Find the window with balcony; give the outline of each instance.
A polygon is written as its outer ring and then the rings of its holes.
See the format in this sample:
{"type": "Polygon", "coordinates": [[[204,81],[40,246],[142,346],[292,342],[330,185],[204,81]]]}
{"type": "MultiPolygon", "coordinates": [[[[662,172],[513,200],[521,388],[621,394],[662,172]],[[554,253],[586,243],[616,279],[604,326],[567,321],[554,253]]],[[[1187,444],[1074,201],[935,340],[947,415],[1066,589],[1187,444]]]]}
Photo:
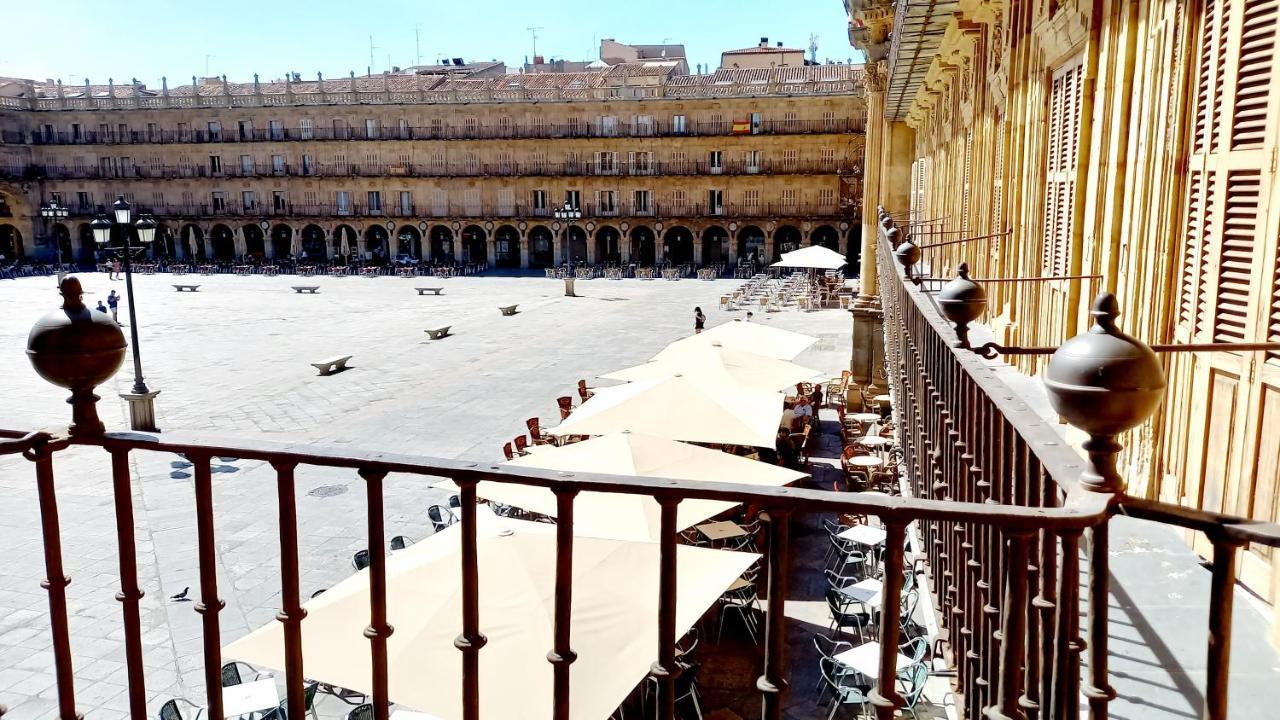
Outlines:
{"type": "Polygon", "coordinates": [[[399,191],[399,211],[401,216],[409,216],[413,214],[413,208],[412,191],[399,191]]]}
{"type": "Polygon", "coordinates": [[[84,136],[83,126],[79,123],[72,123],[70,127],[70,132],[73,142],[83,142],[84,136]]]}
{"type": "Polygon", "coordinates": [[[153,210],[163,208],[165,204],[164,201],[164,193],[160,191],[153,191],[151,194],[151,207],[153,210]]]}
{"type": "Polygon", "coordinates": [[[742,204],[744,208],[755,209],[759,208],[760,204],[760,190],[744,190],[742,196],[742,204]]]}
{"type": "Polygon", "coordinates": [[[633,193],[633,211],[635,214],[646,215],[652,213],[651,191],[647,190],[635,190],[633,193]]]}
{"type": "Polygon", "coordinates": [[[432,155],[430,162],[433,172],[437,174],[443,173],[446,167],[446,157],[443,152],[432,155]]]}
{"type": "Polygon", "coordinates": [[[545,215],[547,210],[547,194],[545,190],[533,190],[531,194],[531,207],[536,215],[545,215]]]}
{"type": "Polygon", "coordinates": [[[349,215],[352,211],[352,201],[350,191],[336,191],[335,196],[336,212],[340,215],[349,215]]]}
{"type": "Polygon", "coordinates": [[[817,201],[819,206],[828,211],[833,210],[836,205],[836,191],[832,188],[823,188],[818,191],[817,201]]]}
{"type": "Polygon", "coordinates": [[[99,175],[102,177],[113,177],[116,173],[116,166],[111,157],[99,157],[99,175]]]}
{"type": "Polygon", "coordinates": [[[783,189],[780,194],[780,204],[784,209],[793,211],[798,205],[798,199],[799,195],[798,190],[792,188],[788,189],[783,189]]]}
{"type": "Polygon", "coordinates": [[[220,191],[215,191],[211,193],[211,207],[214,212],[224,212],[226,209],[226,204],[225,193],[220,191]]]}
{"type": "Polygon", "coordinates": [[[836,167],[836,156],[834,148],[822,148],[820,154],[820,159],[823,169],[830,170],[834,170],[836,167]]]}
{"type": "Polygon", "coordinates": [[[579,172],[579,154],[575,151],[571,151],[565,153],[564,170],[566,174],[575,174],[579,172]]]}
{"type": "Polygon", "coordinates": [[[463,125],[464,136],[467,138],[474,138],[479,136],[479,122],[477,117],[473,116],[468,116],[464,118],[463,125]]]}
{"type": "Polygon", "coordinates": [[[398,137],[401,139],[410,139],[411,135],[411,131],[409,123],[406,119],[400,119],[398,122],[398,137]]]}
{"type": "Polygon", "coordinates": [[[301,160],[301,175],[308,176],[313,173],[314,165],[313,155],[308,154],[303,154],[301,160]]]}
{"type": "Polygon", "coordinates": [[[269,139],[277,141],[284,139],[284,129],[283,122],[279,120],[269,120],[269,139]]]}
{"type": "Polygon", "coordinates": [[[381,159],[379,153],[366,153],[364,160],[364,165],[363,170],[365,174],[377,174],[381,173],[381,159]]]}
{"type": "Polygon", "coordinates": [[[498,169],[501,174],[508,175],[514,171],[514,164],[511,153],[507,151],[499,152],[498,159],[498,169]]]}
{"type": "Polygon", "coordinates": [[[715,174],[723,173],[723,152],[718,150],[714,151],[710,151],[708,155],[708,169],[710,173],[715,174]]]}
{"type": "Polygon", "coordinates": [[[479,173],[480,167],[480,162],[478,156],[474,153],[466,153],[464,157],[463,169],[466,174],[474,175],[479,173]]]}
{"type": "Polygon", "coordinates": [[[379,121],[376,119],[365,119],[365,139],[378,139],[380,136],[380,130],[379,121]]]}
{"type": "Polygon", "coordinates": [[[571,137],[576,137],[584,135],[582,119],[577,116],[571,116],[566,119],[567,129],[567,134],[571,137]]]}
{"type": "Polygon", "coordinates": [[[92,197],[90,193],[86,191],[77,191],[77,209],[81,211],[89,211],[93,209],[92,197]]]}
{"type": "Polygon", "coordinates": [[[710,117],[710,127],[712,132],[717,133],[724,133],[729,131],[729,127],[725,122],[724,115],[721,113],[713,113],[710,117]]]}
{"type": "Polygon", "coordinates": [[[499,215],[510,216],[515,214],[515,208],[514,191],[509,188],[502,188],[498,190],[497,199],[497,209],[499,215]]]}
{"type": "Polygon", "coordinates": [[[757,150],[749,150],[744,153],[744,168],[746,173],[759,173],[761,170],[761,151],[757,150]]]}
{"type": "Polygon", "coordinates": [[[220,121],[208,121],[206,127],[209,141],[216,142],[222,140],[222,131],[220,121]]]}
{"type": "Polygon", "coordinates": [[[688,200],[687,191],[682,189],[672,190],[672,211],[676,213],[684,212],[688,206],[688,200]]]}
{"type": "Polygon", "coordinates": [[[310,140],[314,139],[314,129],[313,120],[310,118],[301,118],[299,121],[299,135],[301,140],[310,140]]]}
{"type": "Polygon", "coordinates": [[[671,132],[674,134],[685,134],[687,131],[687,119],[685,115],[672,115],[671,132]]]}
{"type": "Polygon", "coordinates": [[[98,142],[111,142],[112,140],[110,125],[107,123],[100,123],[98,133],[98,142]]]}
{"type": "Polygon", "coordinates": [[[500,136],[505,138],[512,137],[514,133],[513,128],[513,122],[511,116],[500,116],[498,123],[498,127],[500,136]]]}
{"type": "Polygon", "coordinates": [[[442,118],[432,118],[430,125],[430,133],[432,138],[439,138],[444,136],[444,124],[442,118]]]}
{"type": "Polygon", "coordinates": [[[783,128],[788,132],[793,132],[797,130],[799,125],[797,114],[791,110],[783,114],[783,128]]]}
{"type": "Polygon", "coordinates": [[[648,175],[653,173],[653,169],[652,152],[646,151],[641,152],[630,152],[629,157],[630,172],[634,175],[648,175]]]}
{"type": "Polygon", "coordinates": [[[654,120],[652,115],[634,115],[632,121],[633,125],[632,130],[633,134],[637,136],[650,136],[654,134],[654,120]]]}
{"type": "Polygon", "coordinates": [[[712,189],[708,191],[708,213],[711,215],[724,215],[724,191],[721,189],[712,189]]]}
{"type": "Polygon", "coordinates": [[[240,170],[243,175],[253,175],[255,168],[254,158],[250,155],[239,155],[240,170]]]}
{"type": "Polygon", "coordinates": [[[272,193],[272,210],[277,213],[285,212],[287,209],[287,196],[285,191],[279,190],[274,190],[272,193]]]}
{"type": "Polygon", "coordinates": [[[464,196],[463,200],[465,212],[469,215],[478,215],[481,211],[481,194],[479,189],[475,188],[464,190],[464,196]]]}
{"type": "Polygon", "coordinates": [[[221,174],[223,170],[220,156],[216,155],[211,155],[209,158],[209,169],[211,174],[221,174]]]}
{"type": "Polygon", "coordinates": [[[616,191],[612,190],[597,191],[597,208],[599,213],[603,215],[616,215],[618,210],[617,203],[616,191]]]}
{"type": "Polygon", "coordinates": [[[336,118],[332,120],[332,139],[347,139],[347,133],[346,124],[344,120],[340,118],[336,118]]]}
{"type": "Polygon", "coordinates": [[[824,111],[822,114],[822,123],[825,130],[832,131],[836,129],[837,125],[837,115],[835,111],[824,111]]]}
{"type": "Polygon", "coordinates": [[[783,169],[788,172],[794,172],[798,167],[798,151],[794,149],[786,149],[783,154],[783,169]]]}
{"type": "Polygon", "coordinates": [[[599,132],[601,136],[608,137],[616,136],[618,132],[617,116],[607,115],[601,115],[598,119],[599,132]]]}
{"type": "Polygon", "coordinates": [[[304,205],[313,213],[318,207],[318,193],[314,191],[304,191],[303,197],[304,205]]]}
{"type": "Polygon", "coordinates": [[[334,159],[334,171],[340,174],[347,174],[349,171],[349,166],[345,154],[337,154],[334,159]]]}
{"type": "Polygon", "coordinates": [[[86,169],[86,164],[84,156],[73,156],[73,165],[74,171],[77,176],[84,176],[86,169]]]}
{"type": "Polygon", "coordinates": [[[597,174],[605,175],[617,173],[617,169],[616,152],[606,151],[595,153],[595,162],[597,174]]]}
{"type": "Polygon", "coordinates": [[[371,213],[382,213],[381,191],[367,191],[367,210],[371,213]]]}
{"type": "Polygon", "coordinates": [[[194,194],[190,191],[183,191],[181,195],[181,200],[185,208],[194,209],[194,194]]]}
{"type": "Polygon", "coordinates": [[[151,156],[148,160],[148,170],[152,177],[161,177],[163,174],[163,164],[162,159],[158,156],[151,156]]]}
{"type": "Polygon", "coordinates": [[[441,189],[435,189],[432,193],[432,214],[436,216],[448,215],[448,195],[447,190],[441,189]]]}
{"type": "Polygon", "coordinates": [[[254,191],[242,191],[241,195],[242,207],[245,211],[250,211],[254,209],[256,204],[254,191]]]}
{"type": "Polygon", "coordinates": [[[129,125],[126,123],[119,123],[117,126],[117,137],[119,142],[132,142],[132,134],[129,125]]]}
{"type": "Polygon", "coordinates": [[[184,141],[190,140],[190,130],[188,124],[184,122],[179,122],[176,126],[176,133],[178,138],[184,141]]]}
{"type": "Polygon", "coordinates": [[[147,140],[150,142],[154,142],[160,139],[160,132],[157,123],[152,122],[148,122],[146,126],[147,128],[147,140]]]}
{"type": "Polygon", "coordinates": [[[122,156],[119,160],[119,177],[132,177],[135,175],[130,157],[122,156]]]}
{"type": "Polygon", "coordinates": [[[56,127],[52,124],[44,124],[42,130],[42,138],[44,142],[52,142],[57,134],[56,127]]]}
{"type": "Polygon", "coordinates": [[[581,209],[581,190],[566,190],[566,201],[572,209],[581,209]]]}
{"type": "Polygon", "coordinates": [[[542,174],[546,172],[547,160],[546,153],[541,151],[532,153],[530,160],[531,167],[534,174],[542,174]]]}
{"type": "Polygon", "coordinates": [[[286,170],[285,156],[277,154],[271,156],[273,174],[277,175],[281,175],[285,174],[286,170]]]}
{"type": "Polygon", "coordinates": [[[240,120],[238,123],[238,139],[244,141],[253,139],[253,128],[251,120],[240,120]]]}

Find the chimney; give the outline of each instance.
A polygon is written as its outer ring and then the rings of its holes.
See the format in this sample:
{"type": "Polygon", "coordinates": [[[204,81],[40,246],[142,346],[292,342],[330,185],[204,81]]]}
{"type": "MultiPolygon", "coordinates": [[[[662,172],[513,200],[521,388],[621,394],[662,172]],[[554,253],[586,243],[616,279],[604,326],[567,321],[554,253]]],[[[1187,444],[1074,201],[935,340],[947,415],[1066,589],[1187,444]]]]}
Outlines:
{"type": "Polygon", "coordinates": [[[769,39],[766,37],[761,37],[759,47],[764,48],[768,46],[769,39]]]}

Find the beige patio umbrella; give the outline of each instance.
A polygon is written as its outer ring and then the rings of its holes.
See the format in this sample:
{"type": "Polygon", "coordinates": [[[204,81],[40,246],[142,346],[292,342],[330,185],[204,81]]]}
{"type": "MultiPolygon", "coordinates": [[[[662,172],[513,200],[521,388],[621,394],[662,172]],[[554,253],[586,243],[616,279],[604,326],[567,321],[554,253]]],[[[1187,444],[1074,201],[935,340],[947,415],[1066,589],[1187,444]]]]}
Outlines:
{"type": "MultiPolygon", "coordinates": [[[[715,481],[777,487],[805,478],[804,473],[684,443],[637,433],[622,432],[611,434],[564,446],[538,446],[537,452],[504,463],[516,467],[688,480],[715,481]]],[[[621,539],[655,541],[660,538],[660,506],[649,496],[615,493],[581,492],[575,501],[574,534],[621,539]]],[[[545,488],[507,483],[483,482],[476,491],[480,497],[553,517],[558,514],[554,493],[545,488]]],[[[690,499],[678,505],[677,530],[691,527],[738,505],[733,502],[690,499]]],[[[457,491],[451,480],[437,485],[457,491]]]]}
{"type": "Polygon", "coordinates": [[[698,380],[729,382],[761,390],[778,391],[793,388],[798,382],[806,382],[825,377],[825,373],[792,362],[733,348],[726,348],[717,342],[676,344],[669,351],[660,353],[659,358],[643,364],[601,375],[600,378],[629,381],[656,379],[678,374],[698,380]]]}
{"type": "Polygon", "coordinates": [[[746,351],[782,360],[792,360],[818,340],[814,337],[776,328],[754,322],[735,320],[710,328],[702,333],[673,342],[652,358],[657,360],[688,345],[717,344],[721,347],[746,351]]]}
{"type": "MultiPolygon", "coordinates": [[[[552,667],[545,656],[553,647],[555,526],[479,515],[477,535],[481,629],[489,641],[478,654],[481,719],[550,718],[552,710],[552,667]]],[[[574,540],[572,646],[579,656],[571,668],[571,719],[602,720],[612,712],[647,673],[657,654],[659,544],[582,537],[574,540]]],[[[460,526],[451,527],[387,559],[387,613],[395,632],[387,639],[390,701],[447,720],[462,718],[462,653],[452,644],[461,631],[460,526]]],[[[368,570],[358,572],[304,605],[308,613],[302,624],[303,662],[307,678],[364,693],[371,693],[370,645],[363,632],[370,619],[368,570]]],[[[677,635],[683,635],[758,555],[683,546],[677,548],[677,635]]],[[[274,620],[224,648],[224,657],[284,671],[283,625],[274,620]]]]}
{"type": "Polygon", "coordinates": [[[783,254],[778,262],[773,263],[773,267],[784,267],[822,269],[838,269],[844,267],[847,263],[847,259],[839,253],[820,245],[814,245],[783,254]]]}
{"type": "Polygon", "coordinates": [[[603,435],[627,430],[672,440],[767,447],[774,447],[782,410],[783,395],[720,382],[699,381],[678,375],[665,378],[633,382],[613,387],[595,389],[595,395],[579,407],[562,423],[548,432],[553,435],[603,435]]]}

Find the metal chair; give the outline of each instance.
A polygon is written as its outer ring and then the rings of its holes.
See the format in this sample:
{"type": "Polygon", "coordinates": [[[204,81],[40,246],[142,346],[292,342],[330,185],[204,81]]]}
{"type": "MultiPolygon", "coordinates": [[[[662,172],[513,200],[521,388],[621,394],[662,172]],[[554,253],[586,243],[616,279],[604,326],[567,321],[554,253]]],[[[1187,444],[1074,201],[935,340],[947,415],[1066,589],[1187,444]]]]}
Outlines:
{"type": "MultiPolygon", "coordinates": [[[[833,661],[834,676],[839,677],[856,671],[834,662],[834,656],[842,652],[854,648],[851,642],[826,637],[820,633],[813,633],[812,642],[821,659],[833,661]]],[[[826,695],[831,690],[820,675],[814,689],[818,691],[817,701],[820,705],[824,704],[826,695]]]]}
{"type": "Polygon", "coordinates": [[[512,445],[509,441],[503,445],[503,452],[506,460],[510,460],[514,459],[514,455],[512,445]]]}
{"type": "Polygon", "coordinates": [[[916,713],[916,706],[923,695],[929,674],[929,667],[924,663],[917,663],[906,670],[907,677],[905,678],[907,690],[904,694],[905,708],[914,719],[918,717],[916,713]]]}
{"type": "Polygon", "coordinates": [[[515,437],[513,446],[515,453],[519,455],[527,455],[528,440],[525,435],[515,437]]]}
{"type": "Polygon", "coordinates": [[[188,717],[193,718],[198,718],[203,713],[204,708],[184,698],[174,698],[163,704],[159,711],[160,720],[188,720],[188,717]],[[191,716],[187,716],[183,714],[178,704],[180,702],[196,710],[195,714],[191,716]]]}
{"type": "Polygon", "coordinates": [[[571,396],[563,396],[556,399],[560,412],[561,420],[567,419],[571,413],[573,408],[571,396]]]}
{"type": "Polygon", "coordinates": [[[366,548],[358,551],[353,555],[352,562],[354,568],[358,571],[365,569],[370,565],[370,553],[366,548]]]}
{"type": "Polygon", "coordinates": [[[391,551],[398,551],[404,549],[413,543],[413,540],[403,535],[398,535],[391,538],[389,545],[391,551]]]}
{"type": "Polygon", "coordinates": [[[375,716],[375,710],[372,704],[365,703],[357,706],[347,713],[345,720],[373,720],[375,716]]]}
{"type": "Polygon", "coordinates": [[[448,514],[448,511],[439,505],[433,505],[428,508],[427,514],[429,519],[432,524],[434,532],[439,532],[452,524],[452,516],[448,514]]]}
{"type": "MultiPolygon", "coordinates": [[[[304,689],[304,714],[310,714],[314,720],[318,720],[318,715],[314,706],[314,699],[319,687],[319,683],[311,682],[304,689]]],[[[288,700],[286,697],[277,708],[263,715],[259,720],[291,720],[288,710],[288,700]]]]}
{"type": "Polygon", "coordinates": [[[828,720],[834,717],[838,709],[845,705],[857,704],[859,708],[859,716],[864,716],[869,699],[863,689],[851,684],[849,675],[839,675],[836,670],[837,665],[833,659],[822,658],[818,661],[823,681],[832,694],[833,701],[828,720]]]}
{"type": "Polygon", "coordinates": [[[846,597],[834,588],[829,588],[826,593],[826,599],[831,617],[829,629],[832,633],[847,628],[851,628],[856,631],[860,641],[865,641],[864,630],[871,625],[871,617],[869,613],[852,611],[851,607],[857,603],[846,597]]]}
{"type": "Polygon", "coordinates": [[[719,606],[720,616],[717,633],[717,642],[721,642],[726,615],[731,612],[739,616],[743,622],[753,643],[758,643],[756,631],[757,627],[755,615],[757,608],[758,596],[754,585],[750,585],[739,590],[722,595],[719,599],[719,606]]]}
{"type": "Polygon", "coordinates": [[[223,687],[228,687],[238,685],[244,682],[245,674],[241,672],[241,667],[247,669],[255,681],[260,678],[260,674],[246,663],[241,663],[237,661],[233,661],[224,664],[221,669],[221,682],[223,687]]]}

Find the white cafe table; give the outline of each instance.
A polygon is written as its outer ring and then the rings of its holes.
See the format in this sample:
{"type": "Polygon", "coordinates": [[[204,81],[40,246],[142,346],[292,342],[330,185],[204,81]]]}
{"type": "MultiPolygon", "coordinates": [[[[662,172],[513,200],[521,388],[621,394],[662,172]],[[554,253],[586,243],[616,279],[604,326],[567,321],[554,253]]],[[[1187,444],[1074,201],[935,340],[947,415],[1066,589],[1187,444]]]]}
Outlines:
{"type": "MultiPolygon", "coordinates": [[[[875,680],[879,677],[880,655],[880,644],[874,641],[870,641],[834,656],[836,662],[851,668],[857,671],[870,680],[875,680]]],[[[896,665],[896,670],[901,671],[912,664],[912,659],[897,652],[896,665]]]]}
{"type": "Polygon", "coordinates": [[[884,465],[885,461],[879,457],[867,455],[868,456],[854,456],[848,459],[847,463],[852,466],[868,468],[873,467],[880,467],[884,465]]]}
{"type": "Polygon", "coordinates": [[[855,413],[847,416],[856,421],[864,424],[868,423],[873,423],[881,421],[883,419],[881,415],[877,413],[867,413],[855,413]]]}
{"type": "Polygon", "coordinates": [[[856,524],[838,534],[839,538],[851,541],[858,544],[866,546],[876,546],[884,543],[887,537],[887,533],[884,528],[871,526],[864,524],[856,524]]]}
{"type": "Polygon", "coordinates": [[[882,580],[875,578],[868,578],[854,584],[839,588],[838,592],[847,598],[870,607],[878,608],[881,603],[883,587],[882,580]]]}
{"type": "Polygon", "coordinates": [[[875,435],[867,435],[855,440],[856,443],[871,448],[880,448],[888,446],[890,443],[890,439],[875,435]]]}
{"type": "Polygon", "coordinates": [[[696,529],[707,538],[712,541],[723,540],[748,535],[747,531],[732,521],[719,521],[696,526],[696,529]]]}
{"type": "Polygon", "coordinates": [[[225,687],[222,689],[224,714],[226,718],[238,718],[245,715],[276,709],[281,702],[274,677],[266,677],[253,681],[225,687]]]}

